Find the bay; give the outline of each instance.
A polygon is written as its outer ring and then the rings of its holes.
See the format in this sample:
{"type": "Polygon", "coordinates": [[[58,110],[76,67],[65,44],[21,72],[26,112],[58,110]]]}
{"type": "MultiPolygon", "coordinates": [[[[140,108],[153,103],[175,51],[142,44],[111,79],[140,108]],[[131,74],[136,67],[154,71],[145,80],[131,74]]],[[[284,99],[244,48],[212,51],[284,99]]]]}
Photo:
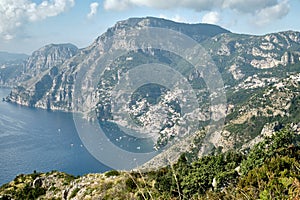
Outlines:
{"type": "Polygon", "coordinates": [[[16,175],[21,174],[31,173],[35,170],[39,172],[46,172],[54,170],[62,171],[74,175],[80,175],[97,172],[104,172],[111,169],[106,166],[93,157],[87,150],[82,143],[77,133],[71,113],[60,112],[56,111],[49,111],[40,109],[30,108],[14,104],[3,102],[2,99],[8,95],[11,90],[0,88],[0,177],[0,185],[13,180],[16,175]]]}

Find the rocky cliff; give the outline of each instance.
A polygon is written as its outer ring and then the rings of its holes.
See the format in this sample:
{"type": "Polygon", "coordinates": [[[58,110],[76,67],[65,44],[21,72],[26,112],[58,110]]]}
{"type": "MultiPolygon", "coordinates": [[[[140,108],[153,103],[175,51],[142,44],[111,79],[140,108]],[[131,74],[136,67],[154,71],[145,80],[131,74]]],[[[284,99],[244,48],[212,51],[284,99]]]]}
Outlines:
{"type": "MultiPolygon", "coordinates": [[[[282,120],[286,116],[295,115],[295,109],[299,96],[299,82],[298,78],[300,70],[300,32],[289,31],[258,36],[236,34],[217,26],[205,24],[184,24],[162,19],[148,17],[146,18],[133,18],[118,22],[95,40],[89,47],[79,50],[72,45],[53,45],[47,46],[34,53],[27,61],[21,76],[16,80],[27,80],[20,82],[19,86],[13,89],[7,100],[13,102],[24,105],[54,110],[60,110],[84,113],[87,118],[96,119],[111,128],[117,123],[138,131],[144,128],[148,130],[157,130],[155,149],[163,147],[179,133],[186,132],[189,126],[182,126],[182,121],[189,117],[201,121],[200,126],[207,130],[208,124],[212,121],[218,122],[224,115],[222,111],[226,111],[225,127],[224,131],[216,132],[209,138],[210,142],[225,149],[238,148],[257,137],[263,128],[264,124],[282,120]],[[137,31],[149,28],[162,28],[180,32],[198,42],[206,51],[219,72],[226,91],[226,99],[225,103],[211,107],[209,105],[215,94],[210,94],[205,70],[194,69],[191,64],[175,53],[156,47],[160,44],[149,44],[146,40],[137,41],[132,38],[138,38],[137,31]],[[185,97],[186,93],[174,82],[177,90],[172,91],[168,88],[158,84],[146,85],[134,89],[127,107],[121,107],[116,113],[117,103],[113,103],[115,97],[122,96],[128,88],[120,87],[124,80],[128,80],[130,73],[138,66],[143,66],[153,63],[167,65],[176,71],[180,72],[187,82],[182,85],[190,85],[197,98],[197,114],[191,112],[189,116],[183,115],[180,103],[186,101],[185,97]],[[247,130],[246,135],[238,133],[248,124],[254,124],[252,129],[247,130]],[[135,126],[122,118],[124,112],[128,112],[131,120],[135,126]],[[120,49],[124,51],[116,56],[115,51],[120,49]],[[208,113],[213,110],[217,114],[213,116],[208,113]],[[163,116],[164,121],[158,120],[159,116],[163,116]],[[292,89],[288,90],[292,84],[292,89]]],[[[163,80],[173,76],[167,76],[157,73],[157,80],[163,80]]],[[[147,73],[137,76],[147,79],[147,73]]],[[[170,44],[170,49],[176,49],[176,45],[170,44]]],[[[177,37],[170,32],[169,37],[177,37]]]]}
{"type": "MultiPolygon", "coordinates": [[[[72,82],[77,72],[88,65],[94,66],[89,69],[89,72],[81,72],[84,73],[94,73],[91,71],[100,66],[96,66],[98,57],[114,45],[120,45],[118,44],[109,44],[108,41],[112,35],[122,32],[130,31],[130,30],[148,26],[169,28],[177,31],[181,31],[200,41],[201,41],[221,33],[226,33],[230,32],[217,26],[200,24],[192,25],[176,23],[171,21],[153,18],[146,18],[142,19],[136,18],[131,19],[119,22],[113,27],[107,30],[107,32],[102,35],[90,46],[84,49],[80,53],[73,57],[72,57],[77,51],[77,49],[69,45],[61,46],[50,45],[43,48],[33,53],[33,54],[27,61],[24,67],[21,77],[18,77],[18,80],[28,80],[25,82],[20,81],[20,86],[14,88],[8,99],[10,101],[29,106],[51,109],[56,109],[68,111],[73,110],[79,110],[78,105],[72,105],[72,90],[75,88],[72,82]],[[61,63],[71,57],[63,66],[61,63]],[[49,71],[54,67],[52,72],[49,71]],[[41,91],[37,90],[42,87],[41,91]]],[[[88,99],[87,104],[91,101],[95,101],[95,99],[90,99],[90,97],[80,97],[83,99],[88,99]]],[[[91,85],[85,85],[86,90],[95,90],[95,88],[89,88],[91,85]]],[[[124,48],[129,44],[128,48],[132,48],[129,43],[125,44],[124,48]]],[[[87,80],[84,84],[90,84],[87,80]]],[[[102,89],[106,90],[105,88],[99,88],[100,92],[102,89]]],[[[103,105],[99,105],[100,109],[102,109],[103,105]]]]}
{"type": "MultiPolygon", "coordinates": [[[[27,80],[34,77],[39,76],[44,72],[54,67],[59,67],[67,60],[75,55],[79,52],[78,48],[74,45],[70,44],[51,44],[43,47],[32,53],[32,54],[27,60],[23,70],[24,77],[21,77],[26,80],[27,80]]],[[[23,81],[25,80],[20,80],[23,81]]]]}
{"type": "MultiPolygon", "coordinates": [[[[206,24],[185,24],[150,17],[146,18],[133,18],[123,21],[118,22],[114,27],[110,28],[102,35],[90,46],[79,51],[76,47],[70,44],[60,45],[49,45],[42,48],[35,52],[27,60],[23,67],[21,75],[17,79],[19,84],[25,91],[20,88],[14,89],[8,100],[35,107],[41,107],[46,108],[47,101],[51,107],[61,101],[60,106],[54,106],[58,109],[64,110],[77,109],[70,106],[70,99],[66,98],[61,98],[71,92],[72,82],[77,71],[89,64],[93,68],[99,68],[99,63],[96,62],[99,56],[116,46],[122,44],[109,44],[109,38],[121,32],[124,35],[132,29],[138,29],[142,27],[157,27],[170,29],[181,32],[201,43],[202,46],[210,53],[220,72],[226,85],[234,86],[243,85],[250,80],[252,76],[257,75],[258,76],[277,71],[282,67],[299,63],[300,61],[300,33],[291,31],[271,34],[261,36],[241,35],[232,33],[220,27],[206,24]],[[36,91],[36,83],[40,82],[44,83],[49,81],[49,87],[44,88],[45,92],[39,94],[37,99],[33,98],[36,91]],[[29,98],[35,99],[29,104],[29,98]],[[56,98],[49,98],[49,93],[56,98]],[[60,90],[64,90],[62,95],[60,90]]],[[[127,65],[133,62],[136,66],[140,61],[136,59],[132,61],[134,54],[141,58],[140,52],[129,52],[132,56],[126,55],[125,60],[116,61],[115,65],[110,73],[115,75],[124,69],[120,65],[127,65]]],[[[156,53],[161,57],[158,62],[170,60],[173,55],[167,55],[162,51],[148,50],[152,47],[147,47],[144,51],[144,59],[151,61],[151,54],[156,53]]],[[[123,48],[134,49],[134,44],[124,41],[123,48]]],[[[259,77],[255,84],[253,82],[247,87],[258,87],[259,77]]],[[[191,79],[200,78],[193,75],[189,75],[191,79]]],[[[98,90],[108,89],[101,85],[98,90]]],[[[107,84],[111,84],[112,80],[107,80],[107,84]]],[[[104,73],[108,71],[106,68],[104,73]]],[[[262,82],[262,86],[266,86],[262,82]]]]}

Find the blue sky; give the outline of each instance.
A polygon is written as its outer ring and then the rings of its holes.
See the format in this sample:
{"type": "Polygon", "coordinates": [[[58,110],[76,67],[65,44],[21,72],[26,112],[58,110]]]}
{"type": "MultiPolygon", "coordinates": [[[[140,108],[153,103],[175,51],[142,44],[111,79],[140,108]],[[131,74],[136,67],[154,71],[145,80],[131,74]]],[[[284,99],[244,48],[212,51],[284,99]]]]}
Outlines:
{"type": "Polygon", "coordinates": [[[143,17],[148,16],[161,17],[181,22],[192,23],[211,23],[219,25],[233,32],[260,35],[268,33],[289,30],[300,31],[300,14],[299,10],[300,6],[300,0],[189,0],[80,0],[0,0],[0,51],[17,52],[30,54],[35,50],[49,43],[72,43],[76,45],[80,48],[86,47],[92,43],[95,38],[103,33],[109,27],[113,26],[117,21],[126,19],[132,17],[143,17]]]}

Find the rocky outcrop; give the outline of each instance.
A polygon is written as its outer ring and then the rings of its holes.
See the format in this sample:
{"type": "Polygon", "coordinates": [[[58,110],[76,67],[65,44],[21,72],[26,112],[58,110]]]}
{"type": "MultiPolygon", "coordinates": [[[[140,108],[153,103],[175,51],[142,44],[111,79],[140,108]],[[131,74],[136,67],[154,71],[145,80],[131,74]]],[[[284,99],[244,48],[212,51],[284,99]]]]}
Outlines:
{"type": "MultiPolygon", "coordinates": [[[[98,113],[100,113],[109,106],[104,103],[109,91],[118,80],[122,73],[129,69],[122,69],[122,65],[127,65],[130,61],[131,65],[138,65],[140,61],[133,55],[139,52],[135,52],[130,56],[126,56],[125,60],[106,67],[105,73],[113,75],[116,78],[108,77],[103,80],[98,79],[100,86],[96,89],[94,86],[98,83],[92,83],[93,78],[91,77],[96,75],[99,68],[103,68],[97,61],[101,55],[110,49],[120,45],[125,49],[137,49],[134,42],[124,40],[117,43],[111,43],[109,38],[116,34],[126,35],[130,30],[139,29],[143,27],[156,27],[169,29],[181,32],[201,43],[211,54],[213,59],[223,75],[225,84],[234,85],[244,84],[252,76],[260,74],[260,70],[271,69],[275,67],[291,65],[299,62],[300,51],[296,50],[300,48],[299,37],[300,33],[291,31],[271,34],[263,36],[254,36],[234,34],[220,27],[206,24],[185,24],[157,18],[149,17],[145,18],[132,18],[118,22],[95,40],[95,42],[85,49],[79,50],[73,45],[69,44],[57,45],[48,45],[33,53],[26,63],[23,68],[22,74],[17,78],[25,90],[22,95],[19,88],[14,89],[9,99],[10,101],[40,108],[82,111],[83,107],[88,108],[95,107],[95,102],[100,101],[98,113]],[[72,91],[74,91],[74,81],[80,81],[82,93],[77,101],[87,103],[84,106],[79,103],[72,104],[72,91]],[[47,80],[49,85],[45,90],[37,94],[36,87],[47,80]],[[76,73],[81,71],[87,77],[89,76],[91,80],[76,80],[76,73]],[[95,91],[91,96],[85,96],[87,91],[95,91]],[[50,74],[50,70],[57,71],[56,74],[50,74]]],[[[149,56],[141,58],[150,63],[154,53],[162,57],[166,60],[171,59],[168,55],[164,56],[162,51],[154,51],[148,46],[143,52],[149,56]]],[[[267,84],[258,77],[255,87],[263,87],[267,84]]],[[[191,82],[199,77],[192,75],[198,73],[193,73],[188,77],[191,82]]]]}
{"type": "Polygon", "coordinates": [[[78,48],[71,44],[50,44],[34,52],[23,65],[21,74],[13,79],[13,80],[18,82],[19,84],[13,88],[11,93],[7,99],[8,101],[31,107],[37,107],[54,110],[64,110],[69,111],[71,110],[70,105],[72,101],[71,92],[73,85],[74,76],[68,76],[60,72],[62,64],[79,52],[78,48]]]}
{"type": "MultiPolygon", "coordinates": [[[[21,83],[20,87],[14,89],[8,99],[9,101],[19,103],[23,105],[52,109],[69,110],[78,110],[81,108],[72,107],[72,91],[75,87],[72,83],[75,79],[76,75],[76,71],[79,71],[87,65],[91,65],[90,72],[81,72],[93,74],[98,66],[96,61],[102,53],[106,52],[110,47],[110,45],[121,45],[119,44],[108,44],[108,38],[118,32],[122,32],[123,31],[126,36],[126,31],[142,27],[155,27],[166,28],[182,32],[188,35],[198,41],[202,41],[221,33],[228,33],[230,32],[218,26],[203,24],[198,24],[192,25],[173,22],[169,20],[148,17],[146,18],[130,18],[130,19],[118,22],[114,27],[108,29],[106,33],[97,38],[95,42],[90,46],[80,51],[74,46],[70,44],[56,45],[48,45],[33,53],[24,66],[23,74],[18,79],[21,83]],[[37,89],[39,84],[45,83],[49,84],[45,91],[38,92],[37,89]],[[50,74],[50,70],[58,71],[56,75],[50,74]]],[[[92,89],[88,79],[81,88],[88,90],[92,90],[92,89]]],[[[90,98],[91,97],[82,97],[85,101],[90,98]]],[[[124,49],[128,45],[133,45],[124,43],[124,49]]],[[[97,101],[94,99],[89,100],[92,102],[97,101]]]]}
{"type": "MultiPolygon", "coordinates": [[[[14,199],[20,191],[32,192],[35,197],[34,199],[61,199],[65,200],[74,199],[138,199],[133,192],[128,191],[127,188],[131,186],[128,183],[132,176],[129,172],[122,172],[114,171],[101,174],[89,174],[75,178],[74,176],[61,172],[54,171],[46,173],[36,173],[28,175],[19,175],[12,181],[0,189],[0,199],[14,199]],[[10,191],[16,192],[14,194],[10,191]]],[[[25,197],[28,194],[21,194],[25,197]]]]}
{"type": "Polygon", "coordinates": [[[50,44],[43,47],[36,51],[28,58],[23,71],[24,76],[23,79],[28,78],[28,79],[36,76],[40,76],[43,72],[53,67],[57,67],[61,66],[64,62],[75,55],[79,52],[78,48],[74,45],[70,44],[50,44]]]}
{"type": "MultiPolygon", "coordinates": [[[[126,126],[131,125],[122,119],[122,113],[128,112],[132,121],[137,124],[137,129],[148,126],[150,130],[158,129],[159,133],[157,147],[165,145],[166,141],[176,136],[176,132],[186,132],[190,127],[183,129],[178,129],[178,124],[188,117],[195,119],[207,124],[211,121],[219,121],[226,113],[219,111],[227,110],[225,105],[215,105],[210,107],[210,98],[216,94],[209,94],[203,71],[196,69],[178,55],[164,50],[155,48],[142,40],[139,45],[132,37],[137,33],[131,31],[151,27],[156,27],[169,29],[181,32],[197,41],[210,55],[211,60],[218,68],[223,80],[228,96],[228,103],[233,105],[228,113],[234,118],[229,120],[232,126],[227,126],[229,134],[242,130],[241,126],[251,125],[252,120],[258,117],[288,117],[291,102],[298,94],[287,91],[276,93],[280,98],[271,95],[269,100],[266,96],[261,97],[259,102],[255,101],[252,106],[241,106],[246,101],[256,97],[254,91],[259,91],[263,94],[265,89],[273,85],[280,90],[281,84],[287,88],[284,81],[287,75],[284,71],[297,72],[296,66],[300,63],[300,33],[291,31],[269,34],[262,36],[256,36],[235,34],[217,26],[205,24],[184,24],[162,19],[148,17],[146,18],[133,18],[118,22],[95,40],[89,47],[79,50],[74,46],[69,44],[59,45],[49,45],[33,53],[24,66],[24,70],[18,80],[26,80],[13,90],[6,100],[23,105],[47,109],[80,112],[90,119],[97,119],[101,122],[117,123],[126,126]],[[157,94],[154,86],[142,90],[150,92],[145,94],[141,91],[134,94],[137,98],[127,102],[130,106],[119,110],[121,114],[119,116],[114,113],[112,99],[123,94],[126,88],[115,91],[117,85],[121,83],[122,78],[128,79],[128,72],[138,66],[151,63],[158,63],[170,66],[185,77],[198,99],[197,114],[193,113],[189,116],[182,116],[178,99],[184,103],[186,94],[181,90],[176,93],[166,92],[157,94]],[[116,58],[109,53],[121,47],[126,53],[116,58]],[[210,111],[215,111],[219,116],[210,116],[210,111]],[[167,108],[162,113],[157,111],[164,106],[167,108]],[[122,36],[117,40],[111,40],[116,35],[122,36]],[[256,106],[263,103],[267,108],[256,106]],[[164,116],[164,120],[157,120],[160,116],[164,116]],[[275,101],[271,104],[267,101],[275,101]],[[108,56],[103,59],[104,55],[108,56]]],[[[219,134],[214,143],[222,143],[226,140],[230,140],[231,144],[225,145],[227,149],[240,145],[243,141],[248,141],[256,137],[259,131],[255,130],[255,134],[241,135],[228,134],[224,137],[219,137],[223,132],[219,134]]],[[[147,74],[141,74],[142,77],[147,74]]],[[[162,80],[167,77],[161,77],[162,80]]]]}

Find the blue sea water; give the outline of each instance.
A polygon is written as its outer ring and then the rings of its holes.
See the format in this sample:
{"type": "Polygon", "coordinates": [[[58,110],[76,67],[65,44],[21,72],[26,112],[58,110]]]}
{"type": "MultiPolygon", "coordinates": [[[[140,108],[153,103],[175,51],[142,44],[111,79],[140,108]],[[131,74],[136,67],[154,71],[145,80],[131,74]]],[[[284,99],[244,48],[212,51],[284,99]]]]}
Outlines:
{"type": "Polygon", "coordinates": [[[77,133],[71,113],[58,112],[48,111],[40,109],[29,108],[1,101],[2,98],[7,96],[11,90],[0,88],[0,176],[0,185],[13,180],[16,175],[23,173],[31,173],[35,170],[39,172],[45,172],[53,170],[61,171],[75,175],[81,175],[94,172],[103,172],[111,169],[101,163],[89,153],[82,143],[77,133]]]}

